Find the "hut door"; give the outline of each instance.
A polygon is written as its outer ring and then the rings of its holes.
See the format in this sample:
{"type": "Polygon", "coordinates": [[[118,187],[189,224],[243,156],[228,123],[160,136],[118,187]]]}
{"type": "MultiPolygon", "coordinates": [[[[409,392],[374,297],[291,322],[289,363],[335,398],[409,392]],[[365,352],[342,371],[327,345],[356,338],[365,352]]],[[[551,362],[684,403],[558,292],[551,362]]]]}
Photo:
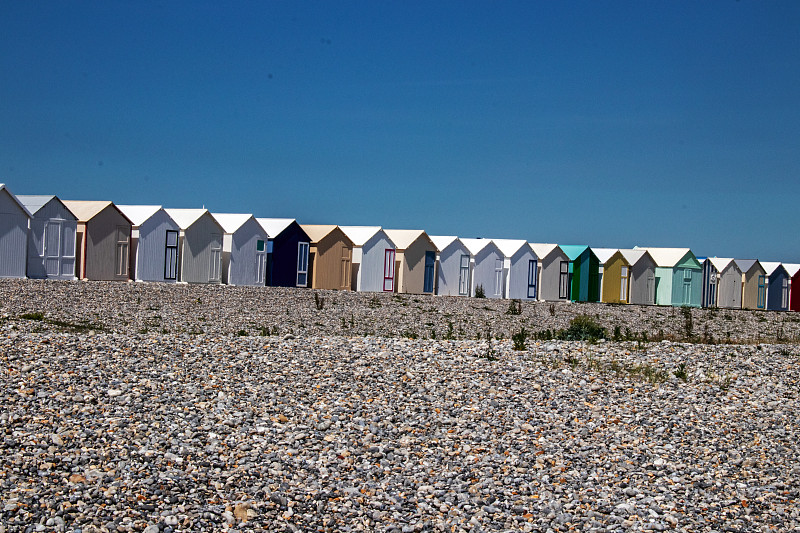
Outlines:
{"type": "Polygon", "coordinates": [[[351,250],[343,245],[342,249],[341,270],[341,284],[340,288],[343,290],[351,290],[351,250]]]}
{"type": "Polygon", "coordinates": [[[383,284],[383,292],[394,292],[395,265],[395,249],[385,249],[384,271],[383,284]]]}
{"type": "Polygon", "coordinates": [[[49,221],[46,224],[44,243],[44,258],[47,277],[58,277],[60,274],[60,267],[62,227],[61,222],[49,221]]]}
{"type": "Polygon", "coordinates": [[[536,291],[537,269],[537,260],[529,260],[527,279],[527,298],[536,298],[537,294],[536,291]]]}
{"type": "Polygon", "coordinates": [[[569,263],[568,261],[561,261],[560,264],[559,289],[559,299],[569,299],[570,295],[570,286],[569,263]]]}
{"type": "Polygon", "coordinates": [[[68,224],[61,223],[61,249],[59,262],[60,264],[60,271],[59,275],[64,277],[71,278],[77,274],[76,269],[76,229],[68,224]]]}
{"type": "Polygon", "coordinates": [[[655,303],[655,293],[656,289],[655,288],[656,284],[655,279],[653,275],[648,275],[646,282],[646,287],[647,303],[651,305],[655,303]]]}
{"type": "Polygon", "coordinates": [[[424,283],[423,292],[428,293],[432,293],[434,288],[435,258],[435,252],[431,251],[425,251],[425,260],[424,283]]]}
{"type": "Polygon", "coordinates": [[[629,266],[621,266],[620,292],[620,303],[628,303],[629,281],[629,266]]]}
{"type": "Polygon", "coordinates": [[[765,309],[766,293],[766,279],[764,275],[759,275],[758,278],[757,309],[765,309]]]}
{"type": "Polygon", "coordinates": [[[459,282],[458,291],[459,295],[468,295],[469,291],[469,269],[470,259],[469,255],[461,255],[460,260],[459,278],[459,282]]]}
{"type": "Polygon", "coordinates": [[[222,235],[218,234],[211,234],[210,253],[209,282],[220,282],[221,280],[222,241],[222,235]]]}
{"type": "Polygon", "coordinates": [[[177,280],[178,250],[178,231],[170,230],[166,230],[165,251],[164,280],[177,280]]]}
{"type": "Polygon", "coordinates": [[[124,226],[117,226],[117,238],[116,269],[115,267],[116,276],[120,277],[128,275],[129,265],[129,243],[130,231],[128,227],[124,226]]]}
{"type": "Polygon", "coordinates": [[[782,283],[781,293],[782,297],[781,302],[781,306],[782,310],[787,310],[789,303],[789,281],[787,278],[783,278],[782,283]]]}
{"type": "Polygon", "coordinates": [[[687,268],[688,269],[684,269],[683,284],[683,305],[691,305],[692,287],[692,270],[687,268]]]}
{"type": "Polygon", "coordinates": [[[299,287],[307,287],[309,256],[309,243],[305,242],[298,242],[297,274],[296,285],[299,287]]]}
{"type": "Polygon", "coordinates": [[[256,284],[263,285],[265,284],[266,263],[266,244],[264,240],[257,240],[256,247],[255,263],[256,275],[254,280],[256,284]]]}
{"type": "Polygon", "coordinates": [[[496,259],[495,266],[495,280],[494,295],[498,297],[503,297],[503,266],[504,262],[503,259],[496,259]]]}

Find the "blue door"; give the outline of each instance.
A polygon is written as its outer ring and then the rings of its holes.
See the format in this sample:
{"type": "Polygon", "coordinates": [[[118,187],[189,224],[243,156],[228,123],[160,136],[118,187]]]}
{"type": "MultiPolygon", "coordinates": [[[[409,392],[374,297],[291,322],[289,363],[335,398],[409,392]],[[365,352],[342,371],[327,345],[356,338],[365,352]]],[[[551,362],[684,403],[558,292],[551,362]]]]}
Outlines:
{"type": "Polygon", "coordinates": [[[528,271],[528,277],[527,275],[528,282],[527,297],[535,299],[537,295],[536,292],[537,266],[537,260],[529,260],[528,271]]]}
{"type": "Polygon", "coordinates": [[[434,289],[435,256],[435,252],[431,251],[426,251],[425,256],[424,285],[423,292],[428,293],[432,293],[434,289]]]}

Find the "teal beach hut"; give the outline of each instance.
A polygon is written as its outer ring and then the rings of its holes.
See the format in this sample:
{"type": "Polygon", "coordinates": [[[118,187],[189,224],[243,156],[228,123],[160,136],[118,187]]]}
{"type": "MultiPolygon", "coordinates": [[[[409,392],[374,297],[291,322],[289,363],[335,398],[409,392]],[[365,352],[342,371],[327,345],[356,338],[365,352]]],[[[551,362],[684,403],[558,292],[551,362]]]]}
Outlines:
{"type": "Polygon", "coordinates": [[[582,245],[558,245],[567,256],[569,260],[570,288],[570,298],[573,301],[584,302],[598,302],[600,293],[599,288],[599,261],[597,257],[588,246],[582,245]]]}

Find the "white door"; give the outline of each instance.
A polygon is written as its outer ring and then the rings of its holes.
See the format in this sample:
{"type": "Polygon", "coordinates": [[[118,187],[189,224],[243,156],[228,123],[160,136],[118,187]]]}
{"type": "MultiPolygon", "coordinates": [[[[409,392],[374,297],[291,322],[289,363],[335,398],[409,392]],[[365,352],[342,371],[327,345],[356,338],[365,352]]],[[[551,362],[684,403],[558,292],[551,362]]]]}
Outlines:
{"type": "Polygon", "coordinates": [[[309,258],[309,242],[298,242],[297,272],[296,287],[307,287],[308,283],[307,281],[309,258]]]}
{"type": "Polygon", "coordinates": [[[221,269],[222,247],[222,234],[212,234],[210,250],[210,256],[209,279],[210,282],[221,282],[221,269]]]}
{"type": "Polygon", "coordinates": [[[469,281],[470,263],[470,259],[469,255],[461,255],[460,261],[459,278],[458,295],[469,295],[469,281]]]}
{"type": "Polygon", "coordinates": [[[503,259],[496,259],[495,268],[495,274],[494,295],[498,297],[503,297],[503,266],[504,262],[503,259]]]}
{"type": "Polygon", "coordinates": [[[266,245],[264,240],[257,240],[256,246],[255,265],[256,272],[255,273],[255,283],[261,285],[265,285],[266,263],[266,245]]]}
{"type": "Polygon", "coordinates": [[[383,292],[394,292],[395,267],[395,249],[385,249],[384,273],[383,286],[383,292]]]}
{"type": "Polygon", "coordinates": [[[44,256],[45,268],[47,277],[59,277],[61,270],[60,266],[62,227],[61,222],[55,221],[49,221],[46,223],[44,243],[44,256]]]}
{"type": "Polygon", "coordinates": [[[117,243],[116,266],[116,276],[128,276],[129,256],[129,247],[130,229],[125,226],[117,226],[117,243]]]}

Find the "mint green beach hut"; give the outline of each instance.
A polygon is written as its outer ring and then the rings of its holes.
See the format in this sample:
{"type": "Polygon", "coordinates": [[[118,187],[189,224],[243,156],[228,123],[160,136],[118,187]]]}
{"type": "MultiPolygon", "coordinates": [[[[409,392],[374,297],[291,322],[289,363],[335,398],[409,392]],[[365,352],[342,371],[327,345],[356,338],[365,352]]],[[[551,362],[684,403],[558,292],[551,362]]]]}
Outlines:
{"type": "Polygon", "coordinates": [[[655,276],[655,305],[701,307],[702,295],[702,265],[696,258],[689,248],[665,248],[635,247],[647,251],[656,263],[655,276]]]}

